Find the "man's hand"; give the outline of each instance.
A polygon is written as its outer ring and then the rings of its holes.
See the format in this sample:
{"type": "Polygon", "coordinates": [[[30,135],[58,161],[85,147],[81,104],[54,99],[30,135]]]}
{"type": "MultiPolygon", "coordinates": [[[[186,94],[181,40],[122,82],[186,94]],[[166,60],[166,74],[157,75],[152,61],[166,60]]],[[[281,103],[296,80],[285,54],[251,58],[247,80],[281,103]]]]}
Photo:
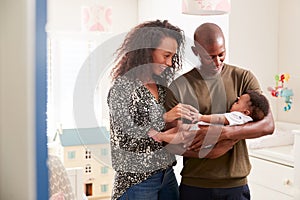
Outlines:
{"type": "Polygon", "coordinates": [[[202,158],[216,158],[223,155],[224,154],[234,146],[239,140],[231,140],[227,138],[226,137],[226,131],[224,127],[225,126],[205,126],[199,125],[199,129],[196,133],[195,137],[192,143],[187,148],[188,151],[192,151],[197,152],[197,157],[202,158]]]}
{"type": "Polygon", "coordinates": [[[212,159],[217,158],[223,155],[231,149],[232,149],[234,145],[239,141],[237,140],[223,140],[219,142],[218,142],[205,157],[206,158],[212,159]]]}
{"type": "Polygon", "coordinates": [[[194,151],[188,150],[181,145],[169,144],[166,145],[166,147],[168,151],[177,155],[180,155],[188,157],[197,158],[203,158],[214,159],[219,157],[223,155],[227,152],[232,149],[234,145],[239,141],[237,140],[222,140],[222,141],[213,146],[213,147],[205,149],[201,149],[200,151],[194,151]]]}

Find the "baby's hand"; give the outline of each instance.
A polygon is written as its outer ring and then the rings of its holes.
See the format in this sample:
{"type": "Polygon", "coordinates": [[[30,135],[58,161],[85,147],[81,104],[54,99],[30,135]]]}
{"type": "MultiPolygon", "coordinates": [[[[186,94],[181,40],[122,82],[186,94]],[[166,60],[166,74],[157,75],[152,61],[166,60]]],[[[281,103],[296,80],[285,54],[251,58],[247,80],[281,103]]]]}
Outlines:
{"type": "Polygon", "coordinates": [[[201,118],[202,114],[198,113],[194,115],[193,114],[193,118],[192,123],[198,123],[196,122],[201,121],[201,118]]]}

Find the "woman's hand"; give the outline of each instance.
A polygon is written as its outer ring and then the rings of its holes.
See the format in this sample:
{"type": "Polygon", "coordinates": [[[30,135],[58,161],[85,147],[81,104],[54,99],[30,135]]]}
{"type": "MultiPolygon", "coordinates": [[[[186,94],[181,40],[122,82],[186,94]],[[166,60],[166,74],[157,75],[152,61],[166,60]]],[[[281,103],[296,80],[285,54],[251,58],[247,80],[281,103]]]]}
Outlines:
{"type": "Polygon", "coordinates": [[[171,122],[175,120],[180,118],[184,118],[191,121],[197,121],[197,119],[196,119],[199,115],[199,113],[197,109],[190,105],[179,103],[169,111],[164,114],[163,117],[165,122],[171,122]]]}

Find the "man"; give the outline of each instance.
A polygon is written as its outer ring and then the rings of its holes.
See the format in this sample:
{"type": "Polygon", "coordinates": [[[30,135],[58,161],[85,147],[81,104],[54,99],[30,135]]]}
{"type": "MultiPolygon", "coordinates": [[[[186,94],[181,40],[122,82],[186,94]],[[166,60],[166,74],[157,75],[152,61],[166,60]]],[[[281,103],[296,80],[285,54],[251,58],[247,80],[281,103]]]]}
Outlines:
{"type": "MultiPolygon", "coordinates": [[[[268,114],[264,119],[257,122],[252,122],[239,126],[219,126],[213,127],[203,126],[198,130],[194,140],[183,154],[184,158],[183,168],[181,173],[182,177],[180,188],[180,199],[185,200],[202,199],[206,200],[215,199],[250,199],[250,194],[247,182],[247,175],[249,174],[251,166],[249,160],[245,139],[254,138],[273,133],[274,129],[274,123],[271,111],[268,114]]],[[[223,63],[226,53],[224,36],[221,29],[216,24],[206,23],[198,27],[194,34],[194,45],[192,49],[194,53],[200,59],[201,64],[185,74],[181,76],[172,83],[167,98],[166,109],[170,109],[179,103],[183,103],[191,105],[198,109],[201,114],[211,114],[227,112],[238,97],[248,90],[261,91],[258,81],[250,71],[223,63]]],[[[168,144],[168,148],[176,152],[182,152],[183,147],[178,144],[175,148],[168,144]]]]}

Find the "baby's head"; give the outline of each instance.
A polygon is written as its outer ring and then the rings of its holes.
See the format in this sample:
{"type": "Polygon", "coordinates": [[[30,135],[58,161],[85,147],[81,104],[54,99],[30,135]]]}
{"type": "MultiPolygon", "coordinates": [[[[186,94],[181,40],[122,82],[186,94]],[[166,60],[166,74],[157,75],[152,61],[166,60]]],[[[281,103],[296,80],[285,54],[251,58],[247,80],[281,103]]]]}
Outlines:
{"type": "Polygon", "coordinates": [[[266,97],[257,91],[249,90],[237,99],[239,100],[233,104],[230,111],[237,111],[242,112],[246,115],[252,117],[253,121],[258,121],[262,119],[268,114],[269,108],[269,103],[266,97]]]}

